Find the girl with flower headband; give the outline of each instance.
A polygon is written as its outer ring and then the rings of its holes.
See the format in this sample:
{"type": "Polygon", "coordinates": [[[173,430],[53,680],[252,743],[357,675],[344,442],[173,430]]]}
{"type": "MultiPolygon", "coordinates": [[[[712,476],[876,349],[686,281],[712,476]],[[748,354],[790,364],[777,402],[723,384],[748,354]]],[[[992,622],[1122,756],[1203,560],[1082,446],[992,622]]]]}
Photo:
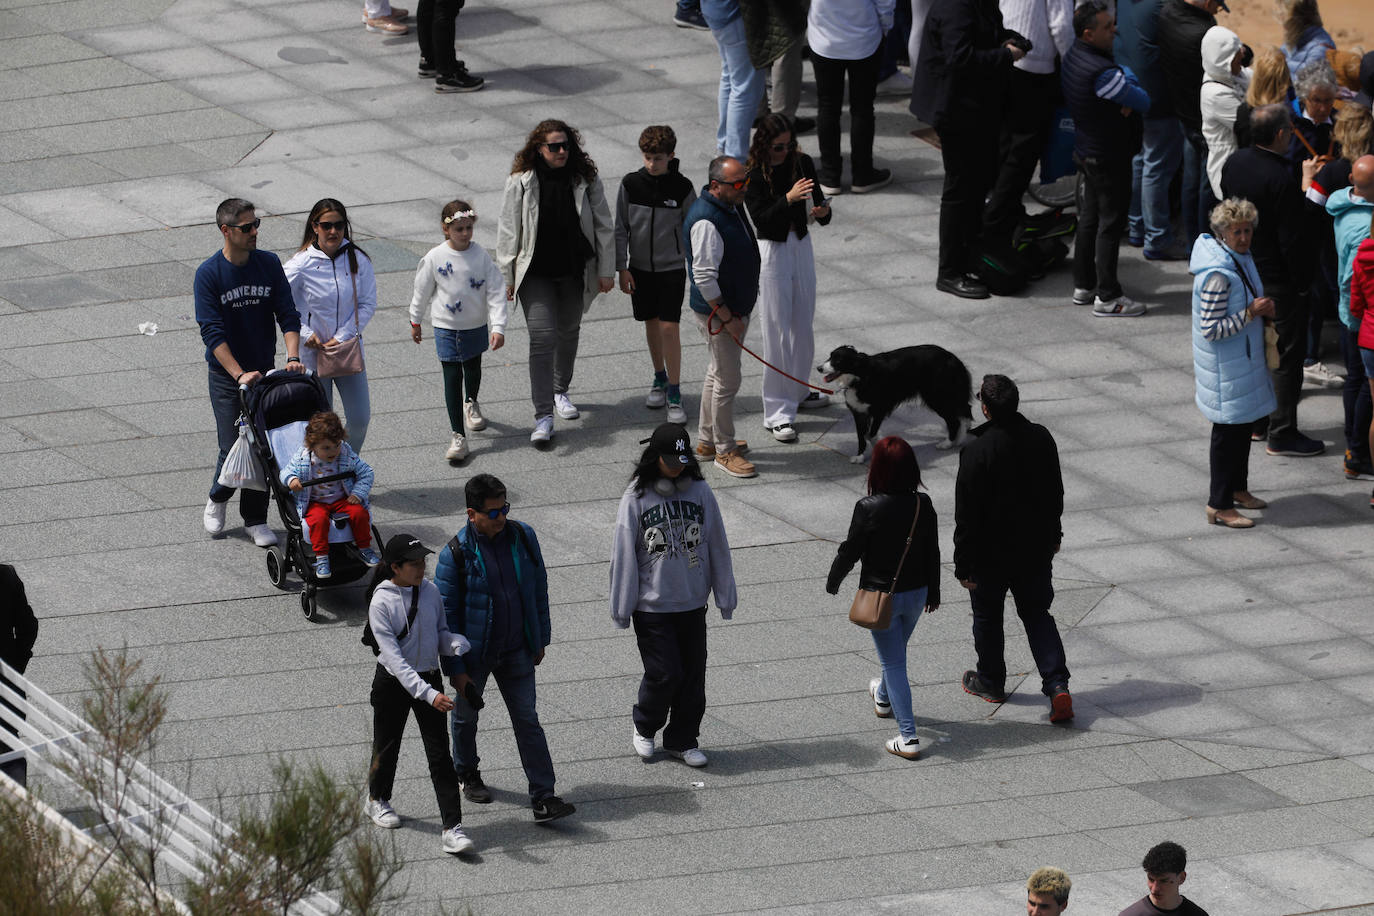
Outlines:
{"type": "Polygon", "coordinates": [[[435,336],[436,348],[443,371],[444,391],[453,436],[444,458],[459,462],[469,456],[466,433],[487,427],[477,400],[481,381],[481,353],[503,347],[507,313],[504,277],[487,251],[472,241],[476,215],[472,205],[460,199],[447,203],[441,212],[441,228],[446,240],[429,251],[418,265],[409,312],[412,340],[421,343],[423,311],[428,308],[435,336]]]}

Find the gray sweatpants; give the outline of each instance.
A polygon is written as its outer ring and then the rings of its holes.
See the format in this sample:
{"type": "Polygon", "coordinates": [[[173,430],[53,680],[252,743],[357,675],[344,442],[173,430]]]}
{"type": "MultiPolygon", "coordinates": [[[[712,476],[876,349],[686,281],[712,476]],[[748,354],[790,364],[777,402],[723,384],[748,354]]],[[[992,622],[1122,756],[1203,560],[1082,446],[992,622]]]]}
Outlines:
{"type": "Polygon", "coordinates": [[[525,316],[529,335],[529,367],[532,401],[536,418],[554,416],[553,394],[567,392],[572,378],[578,346],[583,309],[583,280],[580,276],[557,278],[527,275],[522,280],[518,294],[519,303],[525,316]]]}

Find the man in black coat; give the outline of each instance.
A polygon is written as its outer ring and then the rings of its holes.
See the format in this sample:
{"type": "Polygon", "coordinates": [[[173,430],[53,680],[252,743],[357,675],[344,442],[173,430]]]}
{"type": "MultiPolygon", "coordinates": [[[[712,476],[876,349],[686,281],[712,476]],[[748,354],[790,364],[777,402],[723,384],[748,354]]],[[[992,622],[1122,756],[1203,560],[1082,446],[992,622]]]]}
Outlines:
{"type": "Polygon", "coordinates": [[[1052,560],[1062,541],[1063,484],[1055,440],[1045,427],[1032,423],[1018,412],[1019,392],[1014,382],[1004,375],[986,375],[978,395],[987,423],[970,430],[975,439],[962,449],[956,485],[954,548],[955,576],[970,593],[977,669],[963,673],[963,690],[996,704],[1006,700],[1003,617],[1006,593],[1011,591],[1042,681],[1042,692],[1051,699],[1051,722],[1063,722],[1073,717],[1065,652],[1054,618],[1048,612],[1054,596],[1051,580],[1052,560]]]}
{"type": "Polygon", "coordinates": [[[939,222],[939,259],[936,289],[964,298],[985,299],[990,295],[986,285],[976,276],[984,203],[997,170],[999,122],[1002,100],[1012,64],[1025,55],[1026,38],[1005,28],[996,0],[935,0],[926,19],[914,79],[910,110],[915,116],[935,128],[939,136],[945,173],[939,222]]]}
{"type": "MultiPolygon", "coordinates": [[[[1274,324],[1278,334],[1279,367],[1271,371],[1278,405],[1267,421],[1267,454],[1303,457],[1321,455],[1325,444],[1302,434],[1297,428],[1297,407],[1302,385],[1307,321],[1307,292],[1311,281],[1314,256],[1305,227],[1304,197],[1301,178],[1286,155],[1294,133],[1288,106],[1277,104],[1257,108],[1251,115],[1252,145],[1229,156],[1222,170],[1221,184],[1225,198],[1245,198],[1257,207],[1258,216],[1250,251],[1264,287],[1263,293],[1276,301],[1274,324]]],[[[1314,172],[1315,159],[1302,168],[1314,172]]]]}
{"type": "Polygon", "coordinates": [[[1207,227],[1207,216],[1214,202],[1210,184],[1205,170],[1208,148],[1201,130],[1200,92],[1203,79],[1201,44],[1206,31],[1216,25],[1216,13],[1220,10],[1229,10],[1224,0],[1163,0],[1157,23],[1159,57],[1172,107],[1180,123],[1184,136],[1181,202],[1184,231],[1189,244],[1207,227]]]}
{"type": "MultiPolygon", "coordinates": [[[[0,659],[22,674],[26,670],[38,632],[38,622],[27,600],[23,584],[12,565],[0,564],[0,659]]],[[[0,765],[0,770],[22,786],[26,784],[27,764],[23,757],[0,765]]],[[[24,715],[8,702],[0,701],[6,709],[18,713],[22,719],[24,715]]],[[[0,684],[9,689],[16,689],[12,683],[0,675],[0,684]]],[[[0,739],[0,756],[12,750],[0,739]]],[[[0,733],[10,733],[9,729],[0,724],[0,733]]]]}

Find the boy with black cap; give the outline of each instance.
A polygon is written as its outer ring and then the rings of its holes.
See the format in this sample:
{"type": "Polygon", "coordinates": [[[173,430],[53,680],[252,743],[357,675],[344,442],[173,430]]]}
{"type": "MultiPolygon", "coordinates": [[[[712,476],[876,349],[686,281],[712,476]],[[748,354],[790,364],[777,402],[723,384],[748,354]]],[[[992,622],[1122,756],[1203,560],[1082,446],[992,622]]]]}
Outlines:
{"type": "Polygon", "coordinates": [[[706,603],[712,591],[723,619],[730,620],[737,603],[729,546],[718,505],[693,455],[690,436],[684,426],[668,423],[658,426],[649,439],[620,503],[610,568],[611,616],[617,628],[627,628],[633,623],[644,672],[633,713],[633,748],[647,762],[655,753],[655,735],[662,727],[664,751],[693,767],[705,767],[709,761],[698,745],[699,728],[705,711],[706,603]]]}
{"type": "Polygon", "coordinates": [[[442,819],[442,847],[451,854],[472,853],[474,846],[461,827],[461,791],[448,746],[446,714],[455,704],[444,692],[438,657],[459,656],[471,648],[464,635],[450,633],[439,589],[425,577],[426,556],[434,552],[409,534],[397,534],[385,543],[381,564],[369,589],[369,624],[379,658],[369,698],[373,709],[373,757],[368,779],[368,798],[363,812],[380,827],[399,828],[401,820],[390,804],[401,739],[409,713],[413,711],[419,727],[442,819]]]}

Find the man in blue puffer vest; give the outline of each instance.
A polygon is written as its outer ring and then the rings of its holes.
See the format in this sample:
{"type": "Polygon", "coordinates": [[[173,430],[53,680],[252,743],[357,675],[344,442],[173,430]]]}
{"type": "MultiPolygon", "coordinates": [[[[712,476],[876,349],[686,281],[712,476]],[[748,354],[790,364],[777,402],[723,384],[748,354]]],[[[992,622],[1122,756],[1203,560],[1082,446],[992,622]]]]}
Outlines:
{"type": "Polygon", "coordinates": [[[504,483],[488,473],[472,477],[465,486],[468,522],[439,554],[434,580],[442,596],[450,631],[467,637],[472,649],[463,656],[441,656],[441,665],[458,694],[451,716],[454,765],[468,801],[488,803],[493,799],[480,774],[476,743],[478,711],[469,701],[471,685],[479,698],[489,676],[494,676],[508,710],[529,789],[535,821],[541,823],[569,815],[576,809],[554,794],[555,776],[547,741],[536,711],[535,669],[542,661],[551,638],[547,574],[538,541],[531,526],[507,518],[510,508],[504,483]]]}

